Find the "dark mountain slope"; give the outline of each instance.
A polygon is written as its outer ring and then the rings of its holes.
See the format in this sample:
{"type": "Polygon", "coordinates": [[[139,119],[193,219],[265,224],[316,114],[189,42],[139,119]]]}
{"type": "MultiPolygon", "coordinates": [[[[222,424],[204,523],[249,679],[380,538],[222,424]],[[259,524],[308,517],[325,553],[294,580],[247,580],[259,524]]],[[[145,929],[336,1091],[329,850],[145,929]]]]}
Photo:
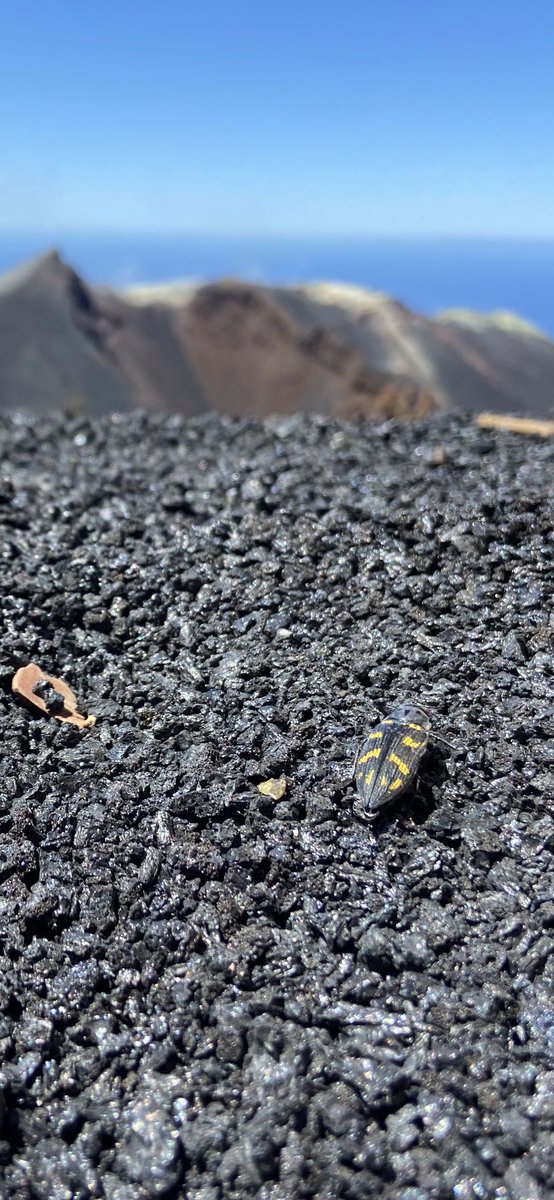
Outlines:
{"type": "Polygon", "coordinates": [[[131,410],[135,405],[131,383],[121,371],[110,347],[118,329],[118,318],[115,312],[110,316],[99,304],[93,291],[54,252],[0,279],[0,408],[50,409],[54,407],[97,413],[131,410]]]}

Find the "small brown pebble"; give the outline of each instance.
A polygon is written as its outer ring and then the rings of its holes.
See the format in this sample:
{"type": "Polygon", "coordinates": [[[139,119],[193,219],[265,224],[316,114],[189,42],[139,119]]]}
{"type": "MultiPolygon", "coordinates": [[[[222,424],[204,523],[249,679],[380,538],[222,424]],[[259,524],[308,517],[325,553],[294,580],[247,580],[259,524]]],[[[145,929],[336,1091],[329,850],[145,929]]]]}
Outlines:
{"type": "Polygon", "coordinates": [[[278,778],[271,778],[263,782],[258,785],[258,790],[262,795],[271,797],[275,800],[281,799],[285,794],[287,785],[285,775],[278,778]]]}
{"type": "Polygon", "coordinates": [[[77,701],[74,692],[64,681],[45,672],[35,663],[31,663],[16,672],[12,680],[12,691],[42,712],[62,722],[73,724],[82,729],[91,728],[97,720],[94,716],[85,717],[77,711],[77,701]]]}

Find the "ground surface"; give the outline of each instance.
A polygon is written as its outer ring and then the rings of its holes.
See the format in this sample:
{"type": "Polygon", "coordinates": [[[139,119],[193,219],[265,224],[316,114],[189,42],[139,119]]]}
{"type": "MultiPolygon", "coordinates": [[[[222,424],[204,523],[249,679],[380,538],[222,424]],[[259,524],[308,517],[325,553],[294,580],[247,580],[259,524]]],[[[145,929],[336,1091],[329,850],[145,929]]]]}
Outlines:
{"type": "Polygon", "coordinates": [[[301,419],[267,425],[212,418],[188,425],[135,419],[0,425],[3,617],[1,646],[0,941],[0,1193],[7,1198],[136,1200],[159,1196],[209,1200],[382,1197],[386,1200],[533,1200],[554,1195],[554,780],[551,599],[553,443],[479,431],[464,420],[445,418],[420,426],[351,426],[301,419]],[[372,828],[352,816],[351,759],[368,725],[406,695],[428,704],[435,729],[453,744],[425,757],[419,792],[372,828]],[[70,683],[97,725],[85,733],[19,708],[9,689],[13,671],[30,660],[70,683]],[[284,773],[289,787],[279,802],[258,794],[257,783],[284,773]]]}

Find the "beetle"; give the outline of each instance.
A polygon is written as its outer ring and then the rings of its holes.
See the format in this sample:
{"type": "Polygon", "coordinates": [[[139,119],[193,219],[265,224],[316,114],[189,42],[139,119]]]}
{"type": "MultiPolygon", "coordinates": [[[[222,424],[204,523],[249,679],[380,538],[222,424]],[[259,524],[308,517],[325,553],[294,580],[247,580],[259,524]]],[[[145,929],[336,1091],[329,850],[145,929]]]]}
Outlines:
{"type": "Polygon", "coordinates": [[[358,814],[371,822],[413,783],[421,760],[427,747],[431,728],[430,715],[418,704],[406,699],[369,732],[356,757],[355,772],[357,790],[361,801],[357,806],[358,814]]]}

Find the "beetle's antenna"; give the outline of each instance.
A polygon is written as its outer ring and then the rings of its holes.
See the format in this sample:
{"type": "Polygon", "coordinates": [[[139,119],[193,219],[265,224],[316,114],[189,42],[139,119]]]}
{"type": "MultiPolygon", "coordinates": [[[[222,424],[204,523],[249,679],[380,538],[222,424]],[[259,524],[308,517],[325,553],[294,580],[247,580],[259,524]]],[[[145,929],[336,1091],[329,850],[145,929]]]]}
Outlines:
{"type": "MultiPolygon", "coordinates": [[[[451,743],[441,735],[432,728],[431,733],[433,739],[442,742],[452,750],[456,749],[455,748],[452,743],[451,743]]],[[[431,715],[427,709],[420,706],[425,713],[430,717],[431,715]]]]}
{"type": "Polygon", "coordinates": [[[448,741],[441,735],[433,731],[432,734],[433,739],[440,741],[452,750],[455,749],[454,745],[448,741]]]}

